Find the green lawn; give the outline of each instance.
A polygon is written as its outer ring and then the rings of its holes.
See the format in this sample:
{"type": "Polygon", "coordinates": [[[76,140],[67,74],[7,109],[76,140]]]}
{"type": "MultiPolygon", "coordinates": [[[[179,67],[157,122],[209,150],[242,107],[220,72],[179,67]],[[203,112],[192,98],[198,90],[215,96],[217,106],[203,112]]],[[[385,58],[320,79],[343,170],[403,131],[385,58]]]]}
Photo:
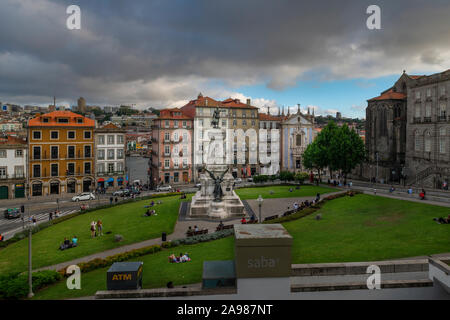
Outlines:
{"type": "Polygon", "coordinates": [[[271,186],[251,188],[244,188],[236,189],[236,192],[242,200],[255,199],[260,195],[265,199],[270,198],[280,198],[301,197],[305,197],[314,196],[318,193],[322,194],[327,193],[336,192],[340,190],[321,186],[316,186],[304,185],[298,190],[295,189],[295,186],[271,186]],[[292,187],[293,191],[289,192],[292,187]],[[269,193],[273,190],[273,194],[269,193]]]}
{"type": "MultiPolygon", "coordinates": [[[[149,204],[152,200],[156,202],[159,199],[145,200],[115,206],[111,208],[93,211],[73,218],[45,229],[33,235],[33,269],[68,261],[95,253],[100,252],[120,246],[155,238],[160,237],[162,232],[172,233],[177,219],[180,201],[180,195],[171,197],[161,198],[162,204],[154,206],[158,216],[144,217],[143,215],[146,210],[143,206],[149,204]],[[104,236],[91,239],[90,234],[90,221],[101,219],[103,223],[104,236]],[[58,249],[65,237],[71,238],[75,234],[79,240],[78,247],[62,251],[58,249]],[[113,240],[115,233],[124,236],[124,241],[117,243],[113,240]],[[104,234],[110,230],[111,234],[104,234]]],[[[28,239],[26,238],[0,250],[0,273],[12,271],[23,271],[27,270],[28,239]]]]}
{"type": "MultiPolygon", "coordinates": [[[[176,286],[185,284],[201,282],[203,261],[208,260],[230,260],[234,259],[234,241],[233,237],[229,237],[218,240],[187,246],[182,246],[171,249],[167,249],[157,253],[144,256],[130,261],[140,261],[144,262],[143,269],[143,288],[154,288],[165,287],[168,281],[172,281],[176,286]],[[188,252],[192,261],[185,263],[180,263],[176,264],[168,262],[168,256],[172,253],[177,254],[188,252]]],[[[108,268],[104,268],[90,272],[81,274],[81,290],[68,290],[66,284],[66,279],[37,293],[34,299],[64,299],[94,295],[97,290],[106,290],[106,272],[108,268]]]]}
{"type": "MultiPolygon", "coordinates": [[[[327,202],[319,211],[322,215],[322,220],[315,220],[315,214],[291,222],[283,223],[294,239],[292,250],[292,263],[314,263],[370,261],[401,258],[450,252],[450,226],[437,224],[431,218],[448,215],[449,208],[362,194],[351,197],[343,197],[327,202]]],[[[182,246],[132,260],[144,262],[144,288],[164,287],[169,280],[176,285],[201,282],[203,260],[227,260],[234,259],[234,241],[232,237],[189,246],[182,246]],[[184,264],[169,264],[166,259],[172,253],[189,252],[194,261],[184,264]]],[[[104,290],[106,286],[106,268],[83,274],[81,282],[82,290],[67,290],[65,280],[38,293],[35,299],[58,299],[79,297],[92,295],[98,290],[104,290]]]]}
{"type": "Polygon", "coordinates": [[[283,224],[294,239],[292,251],[292,263],[318,263],[337,262],[370,261],[418,256],[450,252],[450,226],[438,224],[431,219],[435,217],[448,216],[449,208],[362,194],[351,198],[345,197],[327,202],[319,212],[322,214],[323,220],[315,221],[315,214],[298,220],[283,224]]]}

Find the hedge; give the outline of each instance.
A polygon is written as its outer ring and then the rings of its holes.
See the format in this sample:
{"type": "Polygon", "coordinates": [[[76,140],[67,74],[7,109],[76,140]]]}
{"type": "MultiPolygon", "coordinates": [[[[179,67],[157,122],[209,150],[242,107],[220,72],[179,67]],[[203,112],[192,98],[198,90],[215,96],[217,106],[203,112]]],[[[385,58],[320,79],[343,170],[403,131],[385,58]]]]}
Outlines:
{"type": "MultiPolygon", "coordinates": [[[[28,274],[13,273],[6,275],[0,275],[0,299],[18,299],[26,297],[29,289],[28,284],[28,274]]],[[[54,283],[62,279],[61,275],[57,272],[52,270],[45,270],[32,273],[32,283],[34,292],[44,287],[54,283]]]]}

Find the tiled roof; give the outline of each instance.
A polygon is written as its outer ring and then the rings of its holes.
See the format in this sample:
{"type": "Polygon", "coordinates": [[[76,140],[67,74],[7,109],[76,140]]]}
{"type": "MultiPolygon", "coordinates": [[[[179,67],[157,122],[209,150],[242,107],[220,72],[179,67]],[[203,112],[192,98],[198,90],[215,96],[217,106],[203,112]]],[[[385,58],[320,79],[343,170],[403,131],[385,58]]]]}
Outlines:
{"type": "Polygon", "coordinates": [[[172,119],[176,120],[178,119],[185,120],[189,120],[193,118],[191,117],[184,112],[183,111],[182,109],[178,108],[172,108],[170,109],[164,109],[160,111],[160,117],[159,115],[158,119],[165,119],[167,120],[172,119]],[[181,113],[176,115],[174,113],[181,113]]]}
{"type": "Polygon", "coordinates": [[[240,100],[238,99],[234,99],[230,98],[223,101],[222,102],[223,105],[227,107],[234,108],[239,108],[254,109],[258,109],[257,107],[249,105],[245,103],[240,102],[240,100]]]}
{"type": "Polygon", "coordinates": [[[95,120],[88,118],[70,111],[54,111],[49,113],[44,114],[29,120],[28,126],[33,127],[33,126],[46,127],[62,126],[79,127],[95,127],[95,120]],[[61,118],[65,118],[69,119],[69,123],[60,123],[56,120],[61,118]],[[78,123],[77,120],[81,118],[83,119],[82,123],[78,123]],[[44,118],[48,118],[48,122],[44,122],[44,118]]]}
{"type": "Polygon", "coordinates": [[[27,143],[26,139],[20,138],[18,137],[8,136],[6,137],[0,137],[0,144],[3,145],[26,145],[27,143]]]}
{"type": "Polygon", "coordinates": [[[285,120],[286,117],[280,116],[271,115],[263,113],[259,113],[259,115],[258,116],[260,121],[280,121],[285,120]]]}
{"type": "Polygon", "coordinates": [[[394,92],[392,89],[388,91],[377,97],[373,98],[367,101],[387,100],[402,100],[406,99],[406,94],[398,92],[394,92]]]}

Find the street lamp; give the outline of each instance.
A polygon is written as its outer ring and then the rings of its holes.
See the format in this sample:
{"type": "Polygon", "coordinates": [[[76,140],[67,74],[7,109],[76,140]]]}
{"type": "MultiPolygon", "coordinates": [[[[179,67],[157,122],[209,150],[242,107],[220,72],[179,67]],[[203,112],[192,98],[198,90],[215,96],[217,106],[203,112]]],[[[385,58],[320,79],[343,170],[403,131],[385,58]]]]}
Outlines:
{"type": "Polygon", "coordinates": [[[257,200],[259,208],[259,223],[262,223],[261,210],[262,204],[264,200],[263,199],[261,195],[260,194],[257,200]]]}

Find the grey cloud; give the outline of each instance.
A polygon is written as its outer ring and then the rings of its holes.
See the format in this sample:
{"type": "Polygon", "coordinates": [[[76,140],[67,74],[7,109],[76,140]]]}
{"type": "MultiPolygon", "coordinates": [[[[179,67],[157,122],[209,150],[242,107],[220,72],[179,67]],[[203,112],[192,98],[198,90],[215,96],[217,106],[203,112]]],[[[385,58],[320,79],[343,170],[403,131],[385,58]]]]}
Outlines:
{"type": "Polygon", "coordinates": [[[293,85],[299,80],[317,76],[320,80],[373,77],[400,72],[404,68],[408,70],[430,67],[440,69],[450,62],[449,56],[429,52],[428,48],[434,48],[440,53],[449,51],[450,26],[448,19],[450,8],[448,1],[423,1],[415,0],[377,1],[382,9],[382,31],[370,31],[365,28],[366,8],[373,2],[366,0],[336,1],[276,1],[254,0],[203,1],[83,0],[75,1],[82,8],[82,31],[70,31],[65,28],[66,17],[65,8],[74,2],[66,0],[2,0],[0,7],[0,67],[0,93],[0,99],[12,97],[22,101],[28,96],[50,96],[54,94],[73,101],[82,94],[91,103],[122,103],[130,101],[162,106],[193,97],[201,90],[214,89],[214,83],[228,90],[247,84],[264,84],[273,89],[280,90],[293,85]]]}

